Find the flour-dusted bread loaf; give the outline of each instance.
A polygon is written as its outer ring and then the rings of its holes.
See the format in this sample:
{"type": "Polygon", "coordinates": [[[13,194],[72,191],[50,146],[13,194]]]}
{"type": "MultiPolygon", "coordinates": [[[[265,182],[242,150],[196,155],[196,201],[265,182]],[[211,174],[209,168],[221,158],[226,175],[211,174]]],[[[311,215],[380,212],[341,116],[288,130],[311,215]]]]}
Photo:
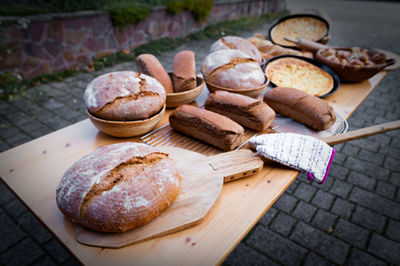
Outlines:
{"type": "Polygon", "coordinates": [[[318,131],[327,129],[335,123],[336,119],[336,115],[332,107],[324,100],[299,90],[293,88],[277,87],[265,93],[264,101],[273,109],[277,112],[289,117],[318,131]]]}
{"type": "Polygon", "coordinates": [[[158,81],[151,77],[146,75],[130,71],[122,71],[104,74],[98,77],[89,83],[84,93],[84,101],[88,111],[96,117],[108,120],[121,121],[139,120],[146,119],[157,113],[164,106],[166,99],[166,94],[164,88],[158,81]]]}
{"type": "Polygon", "coordinates": [[[56,190],[56,201],[59,208],[65,216],[73,222],[97,231],[108,232],[123,232],[146,224],[159,215],[175,198],[179,191],[181,178],[168,154],[159,152],[156,148],[143,144],[128,142],[104,146],[85,156],[73,164],[64,174],[56,190]]]}
{"type": "Polygon", "coordinates": [[[259,87],[265,83],[265,76],[259,64],[247,54],[239,50],[227,49],[222,49],[214,52],[208,55],[203,62],[202,65],[201,71],[205,80],[215,85],[226,88],[233,89],[253,89],[259,87]]]}
{"type": "Polygon", "coordinates": [[[159,81],[163,86],[167,94],[168,93],[172,93],[173,91],[173,86],[172,81],[168,74],[160,62],[154,55],[150,54],[140,54],[136,59],[136,65],[138,69],[139,72],[143,73],[152,77],[159,81]]]}
{"type": "Polygon", "coordinates": [[[222,91],[216,91],[210,95],[205,104],[205,109],[215,112],[228,117],[241,125],[256,131],[261,131],[265,130],[271,125],[275,118],[275,112],[266,104],[261,100],[255,99],[244,95],[222,91]]]}
{"type": "Polygon", "coordinates": [[[256,46],[249,41],[243,38],[235,36],[225,36],[220,39],[214,43],[211,47],[210,52],[214,52],[218,50],[225,49],[236,49],[244,52],[259,63],[260,64],[262,63],[263,59],[259,51],[256,46]]]}
{"type": "Polygon", "coordinates": [[[227,117],[221,115],[216,113],[189,105],[181,105],[170,115],[169,119],[170,125],[173,129],[200,140],[210,144],[225,151],[229,151],[234,149],[240,145],[244,135],[244,131],[243,127],[227,117]]]}
{"type": "Polygon", "coordinates": [[[176,54],[174,58],[173,69],[173,78],[174,92],[180,92],[190,90],[196,88],[196,78],[195,59],[195,55],[193,51],[188,50],[184,50],[176,54]]]}

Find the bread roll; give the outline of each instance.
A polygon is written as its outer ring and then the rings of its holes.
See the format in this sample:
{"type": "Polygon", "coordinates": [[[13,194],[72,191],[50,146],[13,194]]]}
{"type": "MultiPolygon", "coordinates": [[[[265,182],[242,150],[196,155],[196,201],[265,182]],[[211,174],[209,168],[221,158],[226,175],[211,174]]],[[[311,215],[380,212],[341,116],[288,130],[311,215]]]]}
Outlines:
{"type": "Polygon", "coordinates": [[[175,198],[179,191],[181,178],[168,154],[162,153],[152,146],[138,143],[128,142],[104,146],[85,156],[71,166],[64,174],[56,190],[56,201],[59,208],[65,216],[73,222],[97,231],[108,232],[123,232],[146,224],[159,215],[175,198]]]}
{"type": "Polygon", "coordinates": [[[241,144],[242,139],[244,135],[244,129],[238,124],[227,117],[218,114],[213,112],[188,105],[181,105],[170,115],[169,119],[170,125],[173,129],[210,144],[225,151],[229,151],[232,150],[241,144]]]}
{"type": "Polygon", "coordinates": [[[241,51],[245,53],[255,60],[260,64],[262,63],[263,59],[260,53],[257,48],[252,43],[247,40],[240,37],[234,36],[225,36],[227,37],[223,37],[214,43],[211,47],[210,51],[211,53],[222,49],[236,49],[241,51]]]}
{"type": "Polygon", "coordinates": [[[140,54],[136,59],[136,64],[139,72],[143,73],[152,77],[159,81],[163,86],[167,94],[168,93],[172,93],[173,91],[173,85],[171,79],[166,71],[162,65],[159,61],[154,55],[150,54],[140,54]]]}
{"type": "Polygon", "coordinates": [[[114,72],[102,75],[90,82],[84,93],[84,102],[89,111],[95,116],[106,120],[125,121],[146,119],[159,112],[165,103],[166,97],[164,87],[155,79],[149,76],[130,71],[122,71],[118,72],[114,72]]]}
{"type": "Polygon", "coordinates": [[[190,90],[196,88],[196,77],[195,60],[195,56],[194,52],[188,50],[184,50],[176,54],[174,58],[173,73],[173,78],[174,92],[180,92],[190,90]]]}
{"type": "Polygon", "coordinates": [[[233,89],[253,89],[259,87],[265,83],[265,75],[258,63],[248,55],[241,51],[229,49],[230,50],[219,50],[208,55],[203,62],[202,65],[201,71],[206,81],[221,87],[233,89]]]}
{"type": "Polygon", "coordinates": [[[272,123],[276,116],[274,111],[266,104],[262,100],[258,100],[250,97],[234,93],[223,91],[216,91],[210,95],[205,104],[206,109],[228,117],[241,125],[256,131],[262,131],[268,128],[272,123]]]}
{"type": "Polygon", "coordinates": [[[293,88],[277,87],[265,93],[264,101],[273,109],[277,112],[289,117],[318,131],[326,129],[333,125],[336,120],[336,115],[332,107],[324,100],[299,90],[293,88]]]}

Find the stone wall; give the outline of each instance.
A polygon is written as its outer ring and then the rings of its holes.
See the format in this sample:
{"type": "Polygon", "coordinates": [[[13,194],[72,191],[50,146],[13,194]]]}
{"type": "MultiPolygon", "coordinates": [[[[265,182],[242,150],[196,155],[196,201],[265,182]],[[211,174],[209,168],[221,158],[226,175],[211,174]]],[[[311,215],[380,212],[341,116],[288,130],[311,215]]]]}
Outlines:
{"type": "Polygon", "coordinates": [[[190,12],[185,11],[175,15],[169,15],[164,7],[156,7],[147,19],[140,23],[123,28],[113,26],[108,13],[101,11],[87,11],[72,13],[49,14],[29,17],[0,17],[1,26],[0,30],[0,41],[10,47],[12,52],[1,55],[0,64],[0,71],[14,69],[27,78],[68,69],[84,66],[93,59],[119,51],[123,49],[130,50],[141,44],[164,37],[183,37],[200,30],[209,25],[225,20],[231,20],[247,16],[251,16],[280,11],[284,9],[284,0],[254,0],[250,1],[220,1],[215,4],[206,22],[197,22],[190,12]]]}

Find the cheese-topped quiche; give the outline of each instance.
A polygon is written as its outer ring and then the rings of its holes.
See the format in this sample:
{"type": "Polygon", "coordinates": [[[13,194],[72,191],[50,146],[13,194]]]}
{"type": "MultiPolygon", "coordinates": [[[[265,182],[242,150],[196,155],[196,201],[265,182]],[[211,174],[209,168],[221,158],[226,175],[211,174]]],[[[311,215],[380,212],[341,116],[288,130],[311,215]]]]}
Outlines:
{"type": "Polygon", "coordinates": [[[318,19],[311,17],[297,17],[285,20],[274,27],[271,31],[271,37],[274,42],[280,45],[295,47],[296,45],[295,43],[285,40],[284,37],[290,37],[296,39],[302,38],[307,39],[313,41],[318,41],[324,37],[328,30],[327,25],[322,21],[318,19]]]}
{"type": "Polygon", "coordinates": [[[277,59],[269,63],[266,68],[266,74],[272,83],[281,87],[291,87],[308,93],[312,95],[319,96],[326,94],[333,89],[334,81],[331,75],[318,67],[312,64],[300,59],[288,57],[277,59]]]}

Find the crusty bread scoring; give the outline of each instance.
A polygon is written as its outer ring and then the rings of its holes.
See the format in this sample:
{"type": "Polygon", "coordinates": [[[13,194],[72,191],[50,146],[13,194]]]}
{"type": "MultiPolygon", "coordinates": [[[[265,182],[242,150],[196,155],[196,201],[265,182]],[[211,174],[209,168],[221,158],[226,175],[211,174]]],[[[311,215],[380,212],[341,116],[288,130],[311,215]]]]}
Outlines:
{"type": "Polygon", "coordinates": [[[140,54],[136,59],[136,65],[138,69],[139,72],[143,73],[152,77],[159,81],[162,85],[167,93],[172,93],[173,91],[173,86],[172,81],[168,74],[160,62],[154,55],[150,54],[140,54]]]}
{"type": "Polygon", "coordinates": [[[82,158],[71,166],[64,174],[56,190],[56,200],[59,208],[67,218],[73,222],[94,230],[105,232],[122,232],[148,223],[162,212],[175,198],[179,192],[181,179],[172,161],[167,154],[159,152],[156,148],[143,144],[127,142],[102,147],[82,158]]]}
{"type": "Polygon", "coordinates": [[[125,121],[146,119],[155,114],[162,108],[165,103],[166,97],[165,91],[162,85],[156,80],[149,76],[130,71],[122,71],[104,74],[98,77],[89,83],[84,93],[84,102],[89,111],[95,116],[103,119],[110,120],[125,121]]]}
{"type": "Polygon", "coordinates": [[[261,64],[263,59],[257,47],[247,40],[240,37],[234,36],[225,36],[220,39],[214,43],[211,47],[210,51],[211,53],[222,49],[236,49],[241,51],[249,55],[252,59],[256,60],[259,64],[261,64]]]}
{"type": "Polygon", "coordinates": [[[221,87],[233,89],[253,89],[259,87],[265,83],[265,76],[259,64],[253,59],[250,56],[239,50],[228,49],[226,50],[219,50],[208,55],[203,62],[201,70],[203,76],[208,82],[221,87]]]}
{"type": "Polygon", "coordinates": [[[330,127],[336,120],[336,115],[332,107],[324,100],[299,90],[293,88],[277,87],[265,93],[264,101],[273,109],[277,112],[289,117],[316,130],[324,130],[330,127]]]}
{"type": "Polygon", "coordinates": [[[173,71],[173,78],[174,92],[180,92],[190,90],[196,88],[196,79],[195,58],[195,53],[189,50],[185,50],[176,54],[174,58],[173,71]]]}
{"type": "Polygon", "coordinates": [[[243,127],[227,117],[221,115],[207,110],[202,109],[189,105],[182,105],[172,112],[169,118],[170,125],[173,129],[212,145],[223,150],[228,151],[233,149],[240,145],[241,142],[244,135],[244,131],[243,127]]]}
{"type": "Polygon", "coordinates": [[[210,95],[205,104],[206,109],[228,117],[241,125],[256,131],[262,131],[267,129],[272,123],[275,118],[275,112],[266,104],[261,100],[255,99],[244,95],[222,91],[216,91],[210,95]]]}

